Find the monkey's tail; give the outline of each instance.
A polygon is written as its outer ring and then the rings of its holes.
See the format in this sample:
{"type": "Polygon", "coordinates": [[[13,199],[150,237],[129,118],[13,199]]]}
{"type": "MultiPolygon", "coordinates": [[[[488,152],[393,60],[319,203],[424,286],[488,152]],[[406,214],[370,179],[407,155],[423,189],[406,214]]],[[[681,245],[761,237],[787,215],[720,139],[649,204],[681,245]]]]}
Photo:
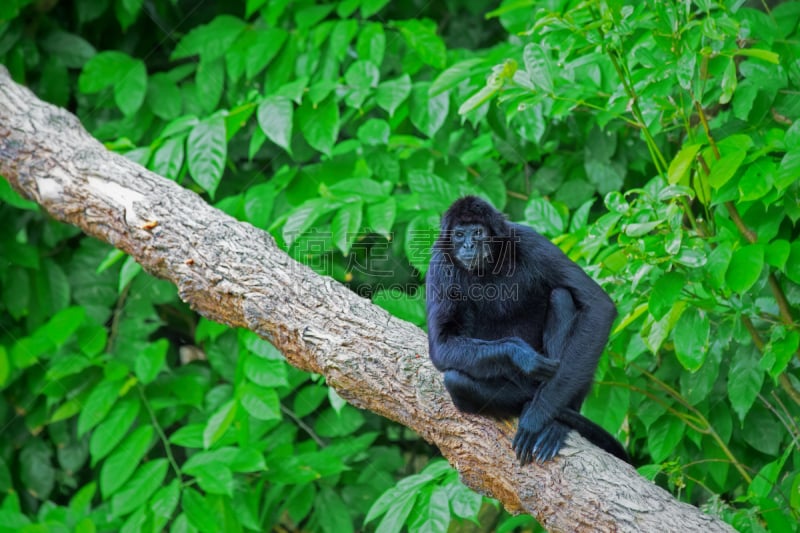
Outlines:
{"type": "Polygon", "coordinates": [[[603,449],[607,452],[628,463],[632,464],[631,460],[627,452],[620,442],[603,428],[574,410],[570,409],[562,409],[556,417],[556,419],[574,429],[595,445],[603,449]]]}

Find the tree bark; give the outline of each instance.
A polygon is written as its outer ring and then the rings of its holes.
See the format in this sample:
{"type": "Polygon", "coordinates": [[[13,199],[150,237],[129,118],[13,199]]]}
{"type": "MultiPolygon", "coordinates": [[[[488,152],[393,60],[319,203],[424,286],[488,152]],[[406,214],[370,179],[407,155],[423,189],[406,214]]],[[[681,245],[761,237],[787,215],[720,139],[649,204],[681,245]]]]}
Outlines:
{"type": "Polygon", "coordinates": [[[106,149],[86,132],[74,115],[39,100],[28,90],[14,83],[0,65],[0,173],[21,195],[38,203],[48,214],[128,253],[150,273],[176,284],[181,298],[204,316],[233,327],[246,327],[274,344],[293,366],[321,374],[348,402],[404,424],[438,447],[471,488],[500,500],[510,512],[529,512],[551,531],[733,531],[727,524],[673,498],[668,492],[639,476],[634,469],[574,435],[556,459],[544,465],[519,466],[510,445],[514,427],[491,419],[457,413],[443,387],[441,377],[428,361],[426,335],[418,328],[394,317],[333,280],[318,275],[280,250],[270,235],[246,223],[239,222],[205,203],[199,196],[106,149]]]}

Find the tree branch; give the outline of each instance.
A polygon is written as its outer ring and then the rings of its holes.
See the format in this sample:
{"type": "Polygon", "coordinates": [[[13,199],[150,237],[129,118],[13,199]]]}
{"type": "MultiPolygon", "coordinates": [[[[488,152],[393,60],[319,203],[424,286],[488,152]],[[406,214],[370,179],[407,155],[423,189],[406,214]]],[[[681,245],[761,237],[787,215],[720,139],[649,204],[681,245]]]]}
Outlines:
{"type": "Polygon", "coordinates": [[[133,256],[148,272],[176,284],[181,298],[204,316],[230,326],[249,328],[273,343],[297,367],[325,375],[327,382],[352,404],[402,423],[438,447],[470,487],[501,500],[509,511],[531,513],[552,531],[733,530],[726,524],[674,499],[669,493],[640,477],[633,469],[575,436],[557,459],[543,466],[519,467],[509,444],[514,429],[488,418],[458,414],[446,394],[440,376],[428,361],[426,336],[419,328],[395,318],[331,279],[321,277],[280,250],[270,235],[208,206],[199,196],[108,150],[88,134],[72,114],[40,101],[28,90],[14,83],[0,66],[0,174],[24,196],[35,201],[54,218],[73,225],[133,256]]]}

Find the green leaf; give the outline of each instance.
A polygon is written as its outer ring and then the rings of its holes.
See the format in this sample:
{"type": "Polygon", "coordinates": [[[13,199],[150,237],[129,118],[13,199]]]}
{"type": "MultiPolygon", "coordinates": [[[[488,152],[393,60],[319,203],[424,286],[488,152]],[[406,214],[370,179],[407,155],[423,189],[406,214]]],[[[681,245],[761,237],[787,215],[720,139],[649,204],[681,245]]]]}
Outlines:
{"type": "Polygon", "coordinates": [[[221,180],[227,155],[227,144],[224,120],[217,117],[200,122],[192,128],[187,140],[187,155],[189,172],[193,178],[212,198],[221,180]]]}
{"type": "Polygon", "coordinates": [[[259,126],[266,136],[274,143],[283,148],[291,154],[292,129],[293,123],[294,108],[292,103],[288,98],[281,96],[268,96],[259,104],[257,116],[259,126]]]}
{"type": "Polygon", "coordinates": [[[677,358],[683,367],[692,372],[697,371],[704,363],[709,346],[710,324],[709,318],[706,312],[694,307],[688,307],[678,320],[672,333],[677,358]]]}
{"type": "Polygon", "coordinates": [[[189,468],[185,468],[184,473],[195,476],[198,484],[206,493],[228,495],[226,496],[233,497],[234,481],[232,471],[227,465],[220,462],[212,462],[189,468]]]}
{"type": "Polygon", "coordinates": [[[164,458],[149,461],[140,467],[126,485],[111,498],[111,514],[117,517],[125,515],[144,505],[162,484],[165,478],[168,468],[168,461],[164,458]]]}
{"type": "Polygon", "coordinates": [[[736,63],[732,58],[728,63],[722,76],[721,83],[721,87],[722,91],[720,95],[719,102],[720,104],[724,105],[729,103],[735,93],[738,81],[736,63]]]}
{"type": "Polygon", "coordinates": [[[4,179],[0,181],[0,201],[21,209],[36,211],[38,210],[38,204],[32,201],[24,199],[19,193],[12,188],[9,182],[4,179]]]}
{"type": "Polygon", "coordinates": [[[279,398],[274,389],[260,387],[251,383],[247,383],[239,387],[238,393],[240,403],[247,412],[251,416],[259,420],[278,420],[281,418],[279,398]]]}
{"type": "Polygon", "coordinates": [[[477,109],[490,100],[499,92],[501,86],[490,83],[487,84],[465,101],[461,105],[458,110],[458,115],[464,115],[477,109]]]}
{"type": "Polygon", "coordinates": [[[195,55],[201,56],[204,60],[211,61],[223,56],[231,47],[246,26],[244,21],[229,15],[220,15],[208,24],[198,26],[182,37],[170,57],[172,61],[195,55]]]}
{"type": "Polygon", "coordinates": [[[554,92],[554,86],[553,75],[554,69],[548,52],[541,44],[534,42],[526,45],[523,52],[523,59],[530,81],[538,88],[546,93],[551,94],[554,92]]]}
{"type": "Polygon", "coordinates": [[[651,425],[647,433],[647,442],[653,462],[660,463],[669,457],[683,437],[685,426],[683,421],[669,413],[664,415],[651,425]]]}
{"type": "Polygon", "coordinates": [[[267,468],[263,453],[254,448],[242,448],[237,450],[236,456],[232,460],[228,462],[230,467],[233,472],[247,473],[252,472],[264,472],[267,468]]]}
{"type": "Polygon", "coordinates": [[[300,129],[309,145],[323,153],[330,156],[334,145],[339,135],[340,120],[339,109],[334,96],[330,96],[315,106],[308,100],[304,102],[297,112],[300,129]]]}
{"type": "Polygon", "coordinates": [[[209,419],[205,427],[203,434],[203,448],[208,449],[220,439],[225,434],[235,418],[237,404],[234,400],[230,400],[221,406],[209,419]]]}
{"type": "Polygon", "coordinates": [[[122,294],[125,289],[133,280],[138,274],[142,272],[142,268],[140,264],[136,262],[134,258],[130,256],[127,256],[120,271],[120,275],[118,289],[118,294],[122,294]]]}
{"type": "Polygon", "coordinates": [[[389,0],[363,0],[360,2],[361,6],[361,16],[366,19],[379,12],[385,5],[389,3],[389,0]]]}
{"type": "Polygon", "coordinates": [[[673,306],[680,296],[682,290],[686,284],[686,276],[680,272],[674,271],[665,274],[654,283],[648,302],[648,307],[651,314],[659,321],[673,306]]]}
{"type": "Polygon", "coordinates": [[[380,72],[377,66],[368,61],[362,61],[353,62],[345,73],[345,80],[347,84],[351,89],[345,98],[347,105],[354,108],[361,108],[364,101],[371,93],[371,89],[377,86],[380,79],[380,72]]]}
{"type": "Polygon", "coordinates": [[[130,116],[138,111],[145,99],[147,91],[147,73],[145,65],[141,60],[136,59],[130,61],[125,67],[121,67],[114,82],[114,90],[115,102],[117,106],[126,116],[130,116]]]}
{"type": "Polygon", "coordinates": [[[547,236],[552,237],[560,235],[564,233],[565,225],[565,221],[554,206],[550,202],[543,198],[532,198],[526,207],[524,215],[526,222],[539,232],[547,236]]]}
{"type": "Polygon", "coordinates": [[[380,107],[388,112],[390,116],[393,116],[397,108],[408,98],[411,93],[411,77],[407,74],[403,74],[401,77],[388,81],[379,84],[376,94],[376,102],[380,107]]]}
{"type": "Polygon", "coordinates": [[[751,288],[759,278],[762,272],[764,265],[764,245],[760,244],[751,244],[734,251],[726,273],[726,281],[731,290],[738,293],[742,293],[751,288]]]}
{"type": "Polygon", "coordinates": [[[73,417],[80,412],[83,407],[83,405],[79,398],[71,398],[59,406],[50,416],[49,423],[53,423],[73,417]]]}
{"type": "Polygon", "coordinates": [[[662,220],[656,220],[654,221],[625,224],[624,227],[624,234],[630,237],[640,237],[649,234],[665,222],[662,220]]]}
{"type": "Polygon", "coordinates": [[[385,201],[373,204],[368,206],[366,211],[367,217],[367,228],[389,239],[392,237],[392,229],[395,221],[397,209],[396,200],[390,197],[385,201]]]}
{"type": "Polygon", "coordinates": [[[154,495],[150,503],[150,507],[155,517],[165,520],[172,518],[180,499],[181,487],[178,479],[173,479],[169,485],[161,487],[154,495]]]}
{"type": "MultiPolygon", "coordinates": [[[[42,501],[47,501],[55,483],[56,472],[52,465],[52,452],[49,446],[37,437],[27,441],[19,454],[19,475],[23,487],[31,496],[42,501]]],[[[8,505],[8,499],[3,504],[8,505]]]]}
{"type": "MultiPolygon", "coordinates": [[[[672,330],[686,307],[686,302],[678,301],[672,306],[671,311],[657,321],[651,323],[650,328],[643,337],[644,343],[654,354],[657,353],[664,341],[672,330]]],[[[646,331],[642,331],[643,336],[646,331]]]]}
{"type": "Polygon", "coordinates": [[[35,335],[43,335],[56,347],[61,347],[83,323],[86,317],[85,308],[73,306],[60,311],[54,316],[44,325],[36,331],[35,335]]]}
{"type": "Polygon", "coordinates": [[[127,31],[130,26],[136,21],[141,11],[143,3],[143,0],[116,0],[114,4],[115,9],[115,13],[123,31],[127,31]]]}
{"type": "Polygon", "coordinates": [[[736,55],[752,57],[777,65],[780,61],[780,56],[775,52],[768,50],[753,48],[741,48],[736,50],[736,55]]]}
{"type": "Polygon", "coordinates": [[[434,97],[440,94],[448,91],[456,87],[464,80],[472,76],[481,71],[478,67],[484,67],[486,63],[485,59],[481,58],[471,58],[458,62],[439,74],[429,88],[429,96],[434,97]]]}
{"type": "Polygon", "coordinates": [[[167,340],[162,338],[147,345],[143,351],[138,355],[135,361],[135,373],[137,377],[142,384],[148,384],[154,381],[165,364],[167,351],[169,347],[167,340]]]}
{"type": "Polygon", "coordinates": [[[386,44],[386,34],[385,36],[383,25],[378,23],[363,23],[358,31],[358,37],[356,45],[356,52],[358,58],[371,61],[374,65],[381,65],[384,59],[386,44]]]}
{"type": "Polygon", "coordinates": [[[668,182],[673,185],[684,182],[695,159],[697,153],[702,146],[699,144],[692,144],[683,146],[670,163],[668,171],[668,182]]]}
{"type": "Polygon", "coordinates": [[[337,394],[334,388],[330,387],[332,388],[328,388],[328,400],[335,413],[339,415],[347,404],[346,401],[337,394]]]}
{"type": "Polygon", "coordinates": [[[312,384],[303,388],[295,397],[293,405],[293,410],[297,416],[302,417],[309,415],[319,407],[328,394],[327,389],[319,385],[312,384]]]}
{"type": "Polygon", "coordinates": [[[53,349],[53,345],[47,336],[34,334],[30,337],[24,337],[15,342],[11,350],[11,358],[13,366],[20,369],[26,368],[36,363],[39,357],[53,349]]]}
{"type": "MultiPolygon", "coordinates": [[[[328,50],[331,55],[335,57],[338,62],[343,62],[347,55],[349,45],[353,38],[359,31],[359,23],[353,19],[347,19],[345,20],[339,20],[334,23],[328,39],[328,50]]],[[[337,12],[341,18],[342,2],[337,7],[337,12]]],[[[356,53],[361,56],[357,48],[356,53]]],[[[357,8],[357,5],[351,8],[353,9],[357,8]]],[[[346,14],[343,18],[348,16],[346,14]]]]}
{"type": "Polygon", "coordinates": [[[41,68],[41,73],[39,97],[60,107],[67,107],[73,87],[70,81],[70,77],[67,69],[63,64],[60,59],[51,56],[47,58],[41,68]]]}
{"type": "Polygon", "coordinates": [[[770,265],[780,270],[783,270],[791,252],[791,246],[789,242],[781,239],[777,239],[768,244],[765,249],[765,261],[770,265]]]}
{"type": "Polygon", "coordinates": [[[773,178],[776,167],[772,159],[762,158],[749,165],[739,181],[738,186],[741,201],[752,201],[763,197],[772,189],[773,183],[773,178]]]}
{"type": "Polygon", "coordinates": [[[268,227],[277,194],[274,184],[271,182],[259,184],[249,188],[245,193],[245,199],[244,210],[248,221],[257,227],[262,228],[268,227]]]}
{"type": "Polygon", "coordinates": [[[97,425],[104,419],[118,399],[123,385],[122,381],[102,381],[97,384],[89,395],[81,412],[78,421],[77,430],[79,437],[97,425]]]}
{"type": "Polygon", "coordinates": [[[774,327],[771,338],[761,362],[761,368],[767,370],[771,376],[775,379],[786,370],[789,363],[800,346],[800,334],[796,331],[786,332],[785,328],[781,327],[774,327]]]}
{"type": "Polygon", "coordinates": [[[430,209],[443,212],[450,204],[458,198],[459,194],[458,189],[442,178],[428,171],[420,170],[410,170],[408,177],[408,185],[412,192],[416,193],[420,198],[420,203],[423,208],[430,209]]]}
{"type": "Polygon", "coordinates": [[[729,243],[723,242],[718,246],[712,250],[708,257],[708,261],[705,266],[706,275],[709,285],[717,289],[722,288],[725,283],[725,278],[733,253],[729,243]]]}
{"type": "Polygon", "coordinates": [[[341,437],[353,434],[362,426],[365,420],[363,415],[356,409],[350,406],[345,405],[338,414],[333,408],[324,410],[316,420],[314,426],[316,433],[322,437],[341,437]]]}
{"type": "Polygon", "coordinates": [[[131,64],[134,60],[129,56],[121,52],[113,51],[105,51],[95,55],[84,65],[78,81],[79,90],[83,93],[88,94],[96,93],[106,88],[115,84],[117,80],[121,79],[130,68],[131,64]]]}
{"type": "Polygon", "coordinates": [[[791,243],[789,254],[786,263],[785,272],[788,278],[795,283],[800,284],[800,240],[796,240],[791,243]]]}
{"type": "Polygon", "coordinates": [[[799,175],[800,177],[800,147],[792,147],[786,153],[778,166],[777,174],[774,178],[775,187],[780,191],[782,191],[797,181],[799,175]]]}
{"type": "Polygon", "coordinates": [[[151,170],[162,176],[174,181],[177,181],[184,162],[185,153],[184,149],[185,143],[185,137],[176,137],[165,140],[162,145],[157,148],[150,163],[151,170]]]}
{"type": "Polygon", "coordinates": [[[310,229],[319,218],[333,210],[337,209],[342,204],[323,198],[312,198],[291,212],[287,219],[282,231],[282,237],[289,247],[300,236],[310,229]]]}
{"type": "Polygon", "coordinates": [[[429,137],[433,137],[438,130],[442,127],[447,117],[449,110],[449,93],[443,93],[433,97],[428,96],[430,84],[426,83],[418,83],[413,87],[410,111],[410,119],[413,125],[423,133],[429,137]]]}
{"type": "Polygon", "coordinates": [[[431,249],[438,235],[439,229],[439,217],[435,215],[423,213],[414,217],[408,225],[406,232],[406,237],[404,246],[409,262],[423,274],[427,271],[431,256],[431,249]]]}
{"type": "Polygon", "coordinates": [[[244,373],[250,381],[264,387],[278,387],[287,385],[287,376],[286,363],[281,360],[266,359],[248,354],[244,362],[244,373]]]}
{"type": "Polygon", "coordinates": [[[0,390],[4,387],[6,383],[11,372],[11,367],[9,358],[6,350],[4,346],[0,345],[0,390]]]}
{"type": "Polygon", "coordinates": [[[216,109],[222,94],[225,77],[225,64],[221,58],[212,60],[201,58],[198,65],[195,75],[195,86],[198,98],[197,104],[203,109],[210,113],[216,109]]]}
{"type": "Polygon", "coordinates": [[[42,48],[48,55],[59,58],[65,67],[74,69],[81,68],[96,54],[95,48],[86,40],[81,36],[59,30],[51,31],[45,38],[38,41],[42,48]]]}
{"type": "Polygon", "coordinates": [[[483,503],[483,498],[478,494],[464,485],[460,481],[456,481],[446,486],[450,503],[453,513],[457,516],[477,523],[477,518],[483,503]]]}
{"type": "Polygon", "coordinates": [[[715,161],[711,167],[708,179],[710,185],[718,190],[729,181],[734,175],[741,165],[746,155],[746,150],[732,152],[715,161]]]}
{"type": "Polygon", "coordinates": [[[184,426],[175,431],[169,438],[170,443],[187,448],[202,448],[203,444],[203,432],[205,428],[203,424],[198,423],[184,426]]]}
{"type": "Polygon", "coordinates": [[[138,467],[140,462],[145,455],[150,446],[154,433],[153,427],[149,425],[144,425],[137,428],[104,462],[100,471],[100,487],[102,495],[106,499],[120,488],[130,477],[138,467]]]}
{"type": "Polygon", "coordinates": [[[288,37],[287,31],[281,28],[252,28],[247,31],[254,36],[235,51],[244,56],[245,62],[245,71],[247,79],[252,79],[271,63],[283,46],[288,37]]]}
{"type": "Polygon", "coordinates": [[[745,442],[760,452],[770,456],[775,456],[779,454],[781,450],[782,429],[781,422],[775,417],[764,407],[760,403],[756,403],[747,415],[744,425],[748,430],[743,435],[745,442]]]}
{"type": "Polygon", "coordinates": [[[624,182],[625,174],[625,168],[602,160],[594,159],[589,159],[584,162],[584,167],[586,171],[588,180],[596,187],[598,193],[603,194],[621,189],[624,182]]]}
{"type": "Polygon", "coordinates": [[[396,499],[400,492],[395,485],[385,491],[371,506],[363,522],[367,524],[385,513],[396,499]]]}
{"type": "Polygon", "coordinates": [[[411,20],[397,21],[396,23],[408,46],[417,53],[422,61],[427,64],[432,66],[438,70],[444,69],[446,65],[446,46],[440,37],[436,35],[436,25],[430,20],[421,21],[416,19],[409,19],[411,20]]]}
{"type": "Polygon", "coordinates": [[[569,233],[575,233],[587,227],[591,208],[595,202],[593,198],[584,203],[573,213],[568,230],[569,233]]]}
{"type": "Polygon", "coordinates": [[[411,524],[410,529],[414,531],[430,532],[447,531],[449,525],[451,520],[450,509],[450,504],[446,488],[442,486],[428,486],[423,489],[416,501],[414,511],[412,514],[413,520],[411,524]]]}
{"type": "Polygon", "coordinates": [[[383,533],[398,533],[402,530],[405,523],[411,512],[417,497],[417,493],[413,492],[406,492],[399,494],[397,499],[393,501],[375,531],[380,531],[383,533]]]}
{"type": "Polygon", "coordinates": [[[338,494],[328,487],[322,487],[314,501],[315,514],[318,520],[322,530],[326,533],[346,533],[354,531],[353,525],[348,506],[344,502],[338,494]]]}
{"type": "Polygon", "coordinates": [[[762,386],[764,374],[759,367],[759,359],[756,349],[751,346],[749,350],[741,345],[733,354],[733,360],[729,369],[727,383],[728,395],[732,407],[742,422],[752,406],[762,386]]]}
{"type": "Polygon", "coordinates": [[[181,501],[181,506],[191,524],[200,531],[204,533],[214,533],[222,530],[220,526],[218,513],[199,492],[190,487],[184,489],[181,501]]]}
{"type": "Polygon", "coordinates": [[[137,418],[140,407],[140,402],[132,398],[122,398],[113,408],[105,418],[91,434],[89,452],[94,466],[121,442],[137,418]]]}
{"type": "Polygon", "coordinates": [[[353,243],[356,238],[361,227],[363,212],[363,201],[357,201],[346,205],[339,209],[332,221],[331,228],[333,241],[337,248],[344,254],[348,254],[353,243]]]}
{"type": "Polygon", "coordinates": [[[388,144],[391,131],[390,125],[386,121],[379,119],[370,119],[359,127],[357,135],[362,144],[376,146],[388,144]]]}

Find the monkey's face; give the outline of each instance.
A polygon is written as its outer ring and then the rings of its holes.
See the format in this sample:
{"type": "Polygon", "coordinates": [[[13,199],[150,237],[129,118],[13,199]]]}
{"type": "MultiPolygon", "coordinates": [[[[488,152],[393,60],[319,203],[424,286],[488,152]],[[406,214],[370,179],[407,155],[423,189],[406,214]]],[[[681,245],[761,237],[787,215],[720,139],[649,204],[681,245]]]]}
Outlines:
{"type": "Polygon", "coordinates": [[[450,239],[452,246],[452,256],[454,261],[460,266],[469,271],[472,271],[484,265],[491,257],[490,241],[491,237],[485,226],[481,224],[464,224],[462,225],[455,225],[452,229],[450,235],[450,239]]]}

